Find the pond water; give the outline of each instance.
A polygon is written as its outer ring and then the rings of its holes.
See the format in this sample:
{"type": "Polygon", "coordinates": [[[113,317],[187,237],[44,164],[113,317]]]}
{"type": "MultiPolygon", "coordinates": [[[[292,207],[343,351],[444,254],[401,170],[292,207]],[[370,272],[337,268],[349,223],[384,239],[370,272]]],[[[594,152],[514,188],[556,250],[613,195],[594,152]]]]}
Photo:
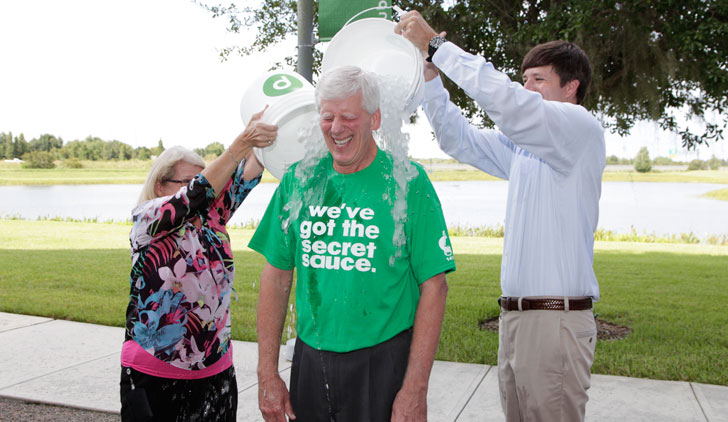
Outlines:
{"type": "MultiPolygon", "coordinates": [[[[726,187],[720,184],[604,182],[601,196],[599,227],[621,233],[629,232],[633,226],[639,233],[672,234],[693,233],[699,237],[708,235],[728,233],[728,202],[699,197],[704,193],[726,187]]],[[[142,185],[56,185],[52,186],[0,186],[0,215],[34,219],[38,217],[69,217],[78,219],[95,218],[101,221],[124,221],[130,218],[130,211],[136,203],[142,185]]],[[[468,181],[464,182],[433,182],[442,204],[445,217],[450,228],[458,225],[468,227],[503,225],[508,183],[491,181],[468,181]]],[[[231,224],[240,224],[261,218],[277,184],[265,183],[255,188],[231,220],[231,224]]]]}

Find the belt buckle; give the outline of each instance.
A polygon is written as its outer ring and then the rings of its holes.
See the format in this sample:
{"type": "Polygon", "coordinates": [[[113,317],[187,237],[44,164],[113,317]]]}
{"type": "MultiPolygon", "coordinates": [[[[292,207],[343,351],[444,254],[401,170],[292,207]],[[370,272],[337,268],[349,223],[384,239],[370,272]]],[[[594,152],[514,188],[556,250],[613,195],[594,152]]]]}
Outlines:
{"type": "Polygon", "coordinates": [[[511,297],[508,297],[502,296],[498,298],[498,303],[501,310],[511,311],[510,310],[511,297]]]}
{"type": "Polygon", "coordinates": [[[529,299],[527,299],[521,298],[521,301],[519,305],[519,310],[522,311],[526,311],[531,309],[531,303],[529,299]]]}

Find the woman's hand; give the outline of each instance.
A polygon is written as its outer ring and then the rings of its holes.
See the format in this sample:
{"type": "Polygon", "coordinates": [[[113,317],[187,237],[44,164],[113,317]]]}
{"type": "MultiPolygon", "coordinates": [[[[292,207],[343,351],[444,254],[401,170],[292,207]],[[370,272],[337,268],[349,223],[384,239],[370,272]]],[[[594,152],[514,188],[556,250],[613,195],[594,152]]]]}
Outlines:
{"type": "Polygon", "coordinates": [[[277,135],[277,125],[273,125],[262,122],[261,118],[268,107],[254,114],[243,132],[237,136],[231,145],[225,152],[201,172],[209,182],[218,196],[242,159],[247,159],[243,175],[244,180],[250,180],[257,176],[263,171],[263,167],[254,156],[253,147],[265,147],[271,145],[277,135]]]}
{"type": "Polygon", "coordinates": [[[263,148],[271,145],[276,140],[278,127],[276,125],[268,124],[261,121],[261,119],[268,106],[258,113],[254,113],[245,129],[234,141],[230,148],[234,154],[237,152],[241,154],[234,157],[238,160],[247,155],[248,150],[253,147],[263,148]],[[242,149],[239,151],[232,150],[235,149],[242,149]]]}
{"type": "Polygon", "coordinates": [[[238,154],[241,154],[236,149],[238,145],[242,145],[243,156],[246,160],[246,164],[243,176],[245,180],[250,180],[260,174],[263,170],[263,165],[257,158],[253,152],[253,147],[264,148],[270,146],[275,140],[277,136],[277,125],[273,125],[262,122],[261,119],[268,106],[266,105],[264,109],[257,113],[253,114],[248,124],[245,129],[233,142],[229,149],[229,153],[239,162],[238,154]]]}

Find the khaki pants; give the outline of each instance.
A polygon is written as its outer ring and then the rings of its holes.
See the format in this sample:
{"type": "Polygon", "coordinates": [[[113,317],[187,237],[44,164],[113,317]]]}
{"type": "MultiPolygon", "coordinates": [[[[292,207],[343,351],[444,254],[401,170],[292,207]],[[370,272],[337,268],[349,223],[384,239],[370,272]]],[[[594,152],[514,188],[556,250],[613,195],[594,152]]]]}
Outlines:
{"type": "Polygon", "coordinates": [[[501,310],[499,325],[498,373],[502,407],[508,422],[517,421],[583,421],[587,399],[587,391],[590,386],[590,369],[593,363],[596,340],[596,325],[592,310],[572,311],[544,310],[512,311],[501,310]]]}

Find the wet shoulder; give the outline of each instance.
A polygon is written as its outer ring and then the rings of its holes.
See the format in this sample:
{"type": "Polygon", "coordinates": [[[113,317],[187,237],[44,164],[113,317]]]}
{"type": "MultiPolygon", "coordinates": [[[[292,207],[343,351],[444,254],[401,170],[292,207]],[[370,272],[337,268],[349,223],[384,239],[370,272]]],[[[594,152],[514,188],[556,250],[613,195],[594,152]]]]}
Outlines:
{"type": "Polygon", "coordinates": [[[431,185],[431,181],[427,172],[423,166],[419,163],[414,161],[410,161],[411,167],[415,169],[412,174],[412,179],[410,183],[420,184],[420,185],[424,184],[431,185]]]}
{"type": "Polygon", "coordinates": [[[410,161],[410,164],[415,167],[416,170],[418,174],[417,178],[418,177],[423,177],[429,179],[429,176],[428,176],[426,171],[423,166],[419,163],[415,161],[410,161]]]}

